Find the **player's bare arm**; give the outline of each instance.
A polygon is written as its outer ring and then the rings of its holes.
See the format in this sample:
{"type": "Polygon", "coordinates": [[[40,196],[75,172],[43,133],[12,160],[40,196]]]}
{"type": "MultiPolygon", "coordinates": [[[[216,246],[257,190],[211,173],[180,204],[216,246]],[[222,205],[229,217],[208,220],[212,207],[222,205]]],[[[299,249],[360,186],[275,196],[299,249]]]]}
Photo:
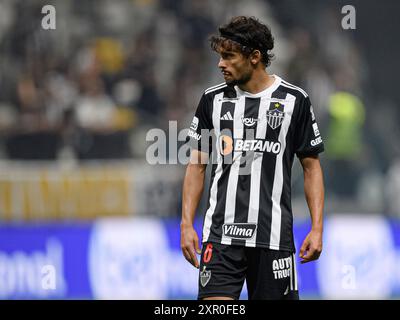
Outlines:
{"type": "Polygon", "coordinates": [[[301,263],[306,263],[318,259],[322,251],[323,222],[324,192],[323,175],[319,158],[316,154],[316,156],[305,157],[300,159],[304,174],[304,188],[306,200],[310,211],[312,225],[311,230],[304,240],[300,250],[300,258],[302,258],[301,263]]]}
{"type": "Polygon", "coordinates": [[[203,192],[206,167],[206,163],[208,158],[208,154],[197,150],[192,150],[190,160],[187,166],[183,184],[182,210],[181,231],[181,246],[182,252],[185,257],[191,264],[197,268],[200,266],[196,256],[196,252],[200,255],[199,241],[198,236],[193,226],[195,214],[197,208],[203,192]]]}

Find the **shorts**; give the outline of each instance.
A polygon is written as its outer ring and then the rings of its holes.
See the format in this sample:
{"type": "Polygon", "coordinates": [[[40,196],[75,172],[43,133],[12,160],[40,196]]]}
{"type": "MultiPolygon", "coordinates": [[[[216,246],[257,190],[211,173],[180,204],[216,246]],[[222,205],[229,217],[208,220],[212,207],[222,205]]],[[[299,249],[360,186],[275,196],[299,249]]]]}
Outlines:
{"type": "Polygon", "coordinates": [[[297,282],[297,277],[294,253],[287,251],[280,251],[263,248],[253,248],[241,246],[234,246],[211,242],[203,243],[199,272],[199,284],[198,299],[202,299],[206,297],[221,296],[239,299],[244,282],[246,280],[249,300],[299,300],[297,282]]]}

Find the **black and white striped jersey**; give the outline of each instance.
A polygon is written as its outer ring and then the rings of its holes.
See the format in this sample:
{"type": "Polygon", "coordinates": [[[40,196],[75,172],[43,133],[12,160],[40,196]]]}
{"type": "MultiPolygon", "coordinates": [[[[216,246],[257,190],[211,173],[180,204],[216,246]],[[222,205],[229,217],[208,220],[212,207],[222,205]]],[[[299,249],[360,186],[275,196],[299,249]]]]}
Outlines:
{"type": "Polygon", "coordinates": [[[324,150],[323,142],[318,127],[310,100],[306,92],[275,75],[275,82],[264,91],[254,94],[243,91],[236,86],[232,87],[223,83],[207,89],[202,96],[189,130],[187,140],[191,146],[205,152],[213,152],[208,206],[204,220],[202,240],[225,244],[295,251],[293,236],[293,218],[291,206],[291,170],[295,154],[299,157],[317,154],[324,150]],[[212,135],[206,134],[212,130],[212,135]]]}

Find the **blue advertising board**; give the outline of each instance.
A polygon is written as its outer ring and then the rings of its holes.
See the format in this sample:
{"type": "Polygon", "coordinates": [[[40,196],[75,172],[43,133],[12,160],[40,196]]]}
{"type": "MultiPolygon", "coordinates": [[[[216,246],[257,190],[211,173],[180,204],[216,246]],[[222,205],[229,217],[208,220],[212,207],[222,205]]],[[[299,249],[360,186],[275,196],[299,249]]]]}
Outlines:
{"type": "MultiPolygon", "coordinates": [[[[197,295],[198,271],[183,258],[180,247],[180,219],[106,218],[91,223],[57,224],[51,223],[30,225],[26,224],[4,225],[0,226],[0,299],[196,299],[197,295]]],[[[400,271],[398,267],[400,260],[400,221],[385,219],[381,216],[335,215],[328,218],[325,223],[323,253],[318,261],[301,265],[297,254],[298,283],[301,298],[338,299],[356,299],[360,298],[377,299],[398,298],[400,294],[400,271]]],[[[300,247],[310,228],[309,221],[297,221],[294,226],[296,249],[300,247]]],[[[201,238],[202,222],[199,218],[194,226],[201,238]]],[[[248,298],[245,286],[240,299],[248,298]]]]}
{"type": "Polygon", "coordinates": [[[0,226],[0,299],[27,299],[31,298],[48,299],[79,298],[86,298],[91,296],[91,289],[88,280],[87,258],[88,254],[88,243],[92,226],[88,224],[72,225],[38,225],[34,226],[24,225],[18,225],[0,226]]]}

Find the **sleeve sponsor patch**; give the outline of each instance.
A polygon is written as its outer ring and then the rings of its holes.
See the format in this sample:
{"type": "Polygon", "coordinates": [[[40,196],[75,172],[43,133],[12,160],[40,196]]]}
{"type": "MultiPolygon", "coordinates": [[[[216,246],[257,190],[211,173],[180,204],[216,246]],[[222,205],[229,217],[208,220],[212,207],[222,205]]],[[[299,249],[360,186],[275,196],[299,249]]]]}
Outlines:
{"type": "Polygon", "coordinates": [[[314,133],[317,138],[320,134],[320,133],[317,123],[315,123],[312,125],[314,132],[314,133]]]}
{"type": "Polygon", "coordinates": [[[198,127],[199,121],[199,120],[195,115],[194,117],[191,124],[190,129],[196,131],[198,127]]]}

